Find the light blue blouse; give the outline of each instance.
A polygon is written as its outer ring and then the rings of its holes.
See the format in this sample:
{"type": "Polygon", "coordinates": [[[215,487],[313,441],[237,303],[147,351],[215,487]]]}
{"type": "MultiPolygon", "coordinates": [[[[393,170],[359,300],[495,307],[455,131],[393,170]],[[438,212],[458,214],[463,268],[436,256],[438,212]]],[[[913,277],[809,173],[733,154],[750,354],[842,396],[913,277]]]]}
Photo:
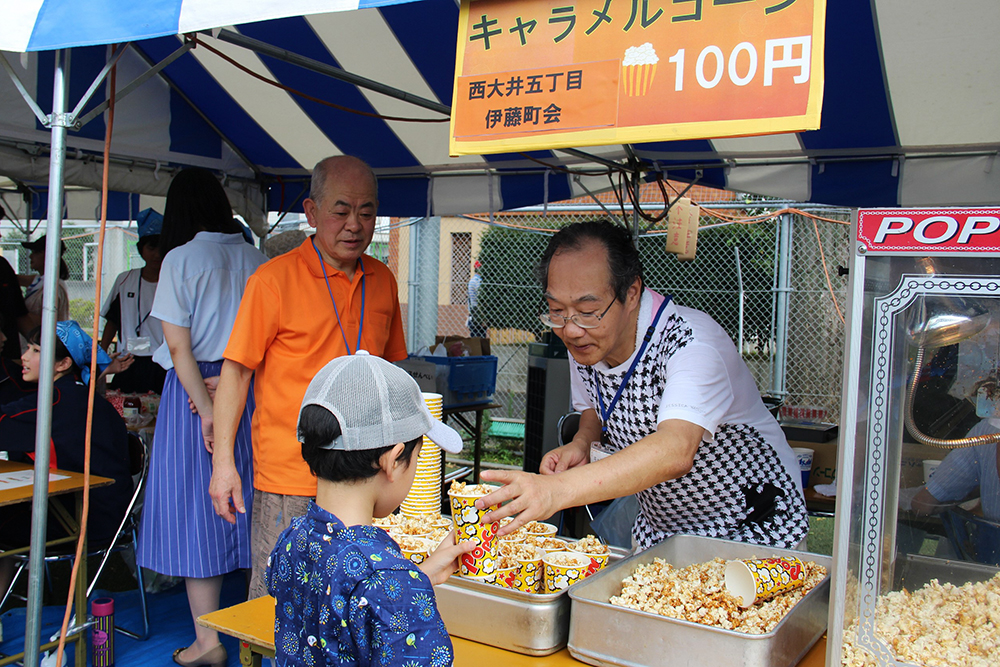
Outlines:
{"type": "MultiPolygon", "coordinates": [[[[197,361],[218,361],[222,359],[239,307],[247,280],[267,258],[258,250],[246,242],[241,234],[226,234],[211,232],[200,232],[189,242],[170,251],[163,260],[152,315],[164,322],[191,329],[192,352],[197,361]]],[[[174,367],[165,341],[153,354],[153,360],[168,370],[174,367]]]]}

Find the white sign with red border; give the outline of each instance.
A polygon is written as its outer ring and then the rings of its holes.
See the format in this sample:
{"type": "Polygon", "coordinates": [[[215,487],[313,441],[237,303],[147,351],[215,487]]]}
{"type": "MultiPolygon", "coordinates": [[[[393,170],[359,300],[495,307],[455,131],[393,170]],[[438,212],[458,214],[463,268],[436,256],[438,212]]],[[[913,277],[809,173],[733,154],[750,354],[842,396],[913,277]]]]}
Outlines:
{"type": "Polygon", "coordinates": [[[947,208],[943,209],[859,209],[858,214],[858,241],[868,254],[905,254],[960,255],[972,253],[1000,253],[1000,208],[947,208]]]}

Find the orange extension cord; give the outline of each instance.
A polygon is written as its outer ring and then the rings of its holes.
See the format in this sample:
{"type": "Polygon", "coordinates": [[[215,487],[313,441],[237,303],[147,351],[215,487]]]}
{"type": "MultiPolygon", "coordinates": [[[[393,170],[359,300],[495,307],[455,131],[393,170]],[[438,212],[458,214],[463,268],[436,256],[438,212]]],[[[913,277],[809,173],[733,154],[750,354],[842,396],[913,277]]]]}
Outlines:
{"type": "MultiPolygon", "coordinates": [[[[97,367],[98,328],[100,317],[103,254],[107,215],[107,206],[109,182],[110,146],[114,121],[116,84],[116,64],[110,71],[109,85],[110,91],[106,133],[104,145],[101,206],[101,217],[95,270],[96,279],[93,320],[89,392],[87,419],[85,439],[83,497],[79,537],[77,542],[75,555],[56,657],[56,665],[62,664],[69,621],[73,610],[79,564],[85,556],[83,550],[89,513],[92,428],[95,402],[95,390],[98,376],[97,367]]],[[[77,618],[77,626],[83,624],[86,620],[77,618]]],[[[117,46],[112,46],[112,55],[117,50],[117,46]]]]}

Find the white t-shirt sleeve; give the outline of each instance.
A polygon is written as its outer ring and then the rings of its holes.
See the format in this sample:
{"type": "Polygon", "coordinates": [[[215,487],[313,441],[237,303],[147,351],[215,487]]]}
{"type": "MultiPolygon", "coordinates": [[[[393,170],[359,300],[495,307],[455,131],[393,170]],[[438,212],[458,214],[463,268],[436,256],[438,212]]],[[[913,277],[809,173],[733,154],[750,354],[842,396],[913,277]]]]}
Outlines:
{"type": "Polygon", "coordinates": [[[152,311],[152,316],[164,322],[187,328],[191,328],[192,305],[188,296],[181,267],[176,266],[169,256],[163,260],[152,311]]]}
{"type": "Polygon", "coordinates": [[[657,418],[658,423],[671,419],[679,419],[696,424],[705,429],[707,438],[713,436],[732,406],[734,391],[724,362],[718,351],[709,345],[692,342],[673,355],[667,363],[667,380],[662,396],[657,418]]]}
{"type": "Polygon", "coordinates": [[[102,304],[101,316],[106,318],[108,314],[111,305],[118,296],[122,286],[128,276],[128,272],[123,272],[116,278],[108,295],[102,304]]]}
{"type": "Polygon", "coordinates": [[[592,400],[589,393],[584,384],[580,374],[580,367],[574,360],[570,359],[570,367],[569,371],[571,386],[571,396],[573,409],[581,413],[588,409],[593,409],[598,411],[598,415],[600,415],[600,411],[598,407],[592,400]]]}

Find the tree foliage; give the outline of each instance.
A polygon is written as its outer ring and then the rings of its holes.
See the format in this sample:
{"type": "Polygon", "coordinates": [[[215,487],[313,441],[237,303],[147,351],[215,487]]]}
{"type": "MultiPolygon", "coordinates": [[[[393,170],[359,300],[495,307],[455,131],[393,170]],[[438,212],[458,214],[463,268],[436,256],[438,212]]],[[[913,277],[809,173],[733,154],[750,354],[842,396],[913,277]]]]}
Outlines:
{"type": "Polygon", "coordinates": [[[735,341],[739,330],[739,278],[737,270],[735,248],[739,249],[745,298],[744,313],[744,339],[763,346],[770,340],[774,262],[774,227],[771,222],[751,225],[732,225],[704,230],[699,235],[696,259],[689,262],[680,262],[675,256],[664,252],[665,237],[647,237],[639,242],[647,286],[659,292],[672,295],[678,304],[703,311],[711,315],[735,341]]]}
{"type": "Polygon", "coordinates": [[[543,302],[540,289],[534,275],[534,267],[544,250],[549,236],[501,227],[491,227],[483,234],[478,260],[481,265],[479,272],[482,278],[482,284],[478,294],[476,319],[486,326],[501,329],[510,328],[538,333],[543,329],[537,315],[542,312],[543,302]]]}

